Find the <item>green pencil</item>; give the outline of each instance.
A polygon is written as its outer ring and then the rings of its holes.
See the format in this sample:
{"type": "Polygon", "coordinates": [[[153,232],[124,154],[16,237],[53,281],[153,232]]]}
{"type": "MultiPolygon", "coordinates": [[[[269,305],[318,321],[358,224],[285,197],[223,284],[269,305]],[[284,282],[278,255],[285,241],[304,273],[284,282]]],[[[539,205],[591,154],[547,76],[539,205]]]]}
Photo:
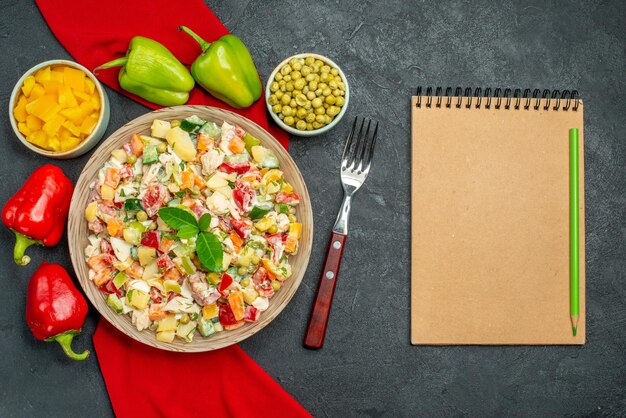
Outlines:
{"type": "Polygon", "coordinates": [[[570,156],[569,160],[570,166],[570,230],[570,314],[572,326],[573,336],[576,336],[579,317],[579,192],[578,131],[577,127],[569,130],[569,144],[570,156]]]}

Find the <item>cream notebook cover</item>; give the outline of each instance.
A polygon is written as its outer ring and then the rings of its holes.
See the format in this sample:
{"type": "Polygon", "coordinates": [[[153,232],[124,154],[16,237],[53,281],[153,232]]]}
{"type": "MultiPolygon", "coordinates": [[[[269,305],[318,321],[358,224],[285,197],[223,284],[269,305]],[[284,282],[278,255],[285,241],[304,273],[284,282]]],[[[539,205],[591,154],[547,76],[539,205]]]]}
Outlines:
{"type": "Polygon", "coordinates": [[[522,95],[518,90],[512,98],[508,89],[501,97],[468,97],[464,95],[432,95],[430,88],[426,95],[412,97],[412,186],[411,340],[413,344],[438,345],[510,345],[585,344],[585,276],[583,104],[573,95],[548,92],[531,98],[528,90],[522,95]],[[569,313],[569,128],[579,128],[580,240],[580,317],[577,336],[573,337],[569,313]]]}

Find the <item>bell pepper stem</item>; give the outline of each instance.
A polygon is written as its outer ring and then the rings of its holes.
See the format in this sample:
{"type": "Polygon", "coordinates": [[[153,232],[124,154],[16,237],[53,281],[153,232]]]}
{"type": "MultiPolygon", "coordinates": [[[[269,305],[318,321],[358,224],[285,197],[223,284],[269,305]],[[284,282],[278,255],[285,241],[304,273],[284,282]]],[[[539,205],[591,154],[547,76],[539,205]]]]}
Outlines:
{"type": "Polygon", "coordinates": [[[31,258],[25,254],[26,249],[32,245],[36,244],[39,245],[43,245],[41,241],[35,240],[14,230],[16,237],[16,242],[14,248],[14,259],[15,263],[21,266],[27,265],[31,260],[31,258]]]}
{"type": "Polygon", "coordinates": [[[124,57],[118,58],[101,65],[95,68],[94,69],[92,74],[97,75],[98,70],[102,69],[106,69],[114,67],[124,66],[127,62],[128,61],[128,57],[124,57]]]}
{"type": "Polygon", "coordinates": [[[81,331],[71,330],[66,332],[49,338],[44,341],[49,342],[55,341],[58,342],[67,356],[74,360],[83,360],[87,358],[90,353],[89,350],[86,350],[80,354],[74,352],[71,346],[72,341],[75,335],[76,335],[81,331]]]}
{"type": "Polygon", "coordinates": [[[177,30],[182,31],[189,35],[201,46],[202,52],[204,52],[210,47],[211,43],[207,42],[194,32],[190,29],[185,26],[179,26],[177,30]]]}

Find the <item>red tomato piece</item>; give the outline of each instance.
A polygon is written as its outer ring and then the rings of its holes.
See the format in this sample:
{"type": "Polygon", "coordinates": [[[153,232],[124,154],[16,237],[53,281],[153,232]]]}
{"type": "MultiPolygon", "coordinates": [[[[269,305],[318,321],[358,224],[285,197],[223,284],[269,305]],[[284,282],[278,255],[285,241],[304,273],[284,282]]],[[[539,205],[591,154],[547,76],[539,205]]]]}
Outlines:
{"type": "Polygon", "coordinates": [[[99,290],[105,293],[110,294],[115,294],[119,297],[123,296],[122,295],[122,291],[115,286],[113,281],[109,280],[104,284],[99,287],[99,290]]]}
{"type": "Polygon", "coordinates": [[[146,231],[142,233],[141,245],[157,249],[159,248],[160,240],[159,231],[146,231]]]}
{"type": "Polygon", "coordinates": [[[164,271],[174,267],[174,264],[170,258],[167,254],[162,254],[157,260],[157,267],[158,267],[160,271],[164,271]]]}
{"type": "Polygon", "coordinates": [[[233,199],[239,208],[245,213],[249,212],[252,208],[252,201],[254,196],[254,192],[246,183],[241,181],[242,180],[237,179],[235,188],[233,191],[233,199]]]}
{"type": "Polygon", "coordinates": [[[243,319],[245,322],[256,322],[259,318],[261,313],[262,312],[253,306],[247,306],[245,310],[244,316],[243,319]]]}
{"type": "Polygon", "coordinates": [[[150,217],[154,216],[158,211],[170,198],[169,192],[165,186],[161,184],[152,184],[148,189],[142,200],[142,204],[145,209],[147,213],[150,217]]]}
{"type": "Polygon", "coordinates": [[[223,326],[227,326],[234,325],[238,323],[232,310],[228,303],[221,303],[218,305],[219,309],[219,321],[223,326]]]}
{"type": "Polygon", "coordinates": [[[252,230],[253,224],[251,220],[247,218],[242,218],[238,220],[231,217],[230,221],[233,228],[238,235],[244,239],[248,239],[250,235],[252,230]]]}
{"type": "Polygon", "coordinates": [[[224,162],[217,168],[220,170],[227,173],[236,173],[240,175],[245,173],[250,170],[251,166],[249,162],[238,163],[234,163],[224,162]]]}

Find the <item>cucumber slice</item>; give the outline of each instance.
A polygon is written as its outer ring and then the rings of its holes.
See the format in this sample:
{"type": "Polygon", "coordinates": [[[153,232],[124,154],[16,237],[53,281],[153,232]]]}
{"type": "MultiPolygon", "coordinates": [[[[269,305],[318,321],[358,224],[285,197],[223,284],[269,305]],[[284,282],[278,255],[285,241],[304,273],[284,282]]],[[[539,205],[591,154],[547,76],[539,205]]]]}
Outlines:
{"type": "Polygon", "coordinates": [[[261,218],[271,211],[273,208],[273,204],[270,202],[261,202],[254,206],[251,211],[250,210],[249,216],[252,220],[256,220],[261,218]]]}
{"type": "Polygon", "coordinates": [[[143,164],[146,165],[152,164],[158,161],[158,153],[156,145],[150,145],[146,147],[145,146],[143,153],[143,164]]]}
{"type": "Polygon", "coordinates": [[[215,328],[213,323],[211,320],[207,320],[201,319],[198,323],[198,329],[200,333],[203,337],[207,337],[215,333],[215,328]]]}
{"type": "Polygon", "coordinates": [[[112,293],[113,294],[109,294],[106,300],[107,305],[111,307],[117,314],[122,313],[123,309],[123,305],[121,300],[120,299],[116,294],[112,293]]]}
{"type": "Polygon", "coordinates": [[[128,275],[125,272],[121,271],[116,274],[116,275],[113,280],[114,286],[118,289],[122,287],[129,279],[128,275]]]}
{"type": "Polygon", "coordinates": [[[261,141],[247,133],[246,132],[243,139],[245,144],[245,148],[246,148],[248,152],[251,152],[251,148],[254,146],[260,145],[261,141]]]}
{"type": "Polygon", "coordinates": [[[215,139],[215,138],[219,138],[221,135],[221,128],[216,125],[215,123],[211,122],[207,122],[207,123],[203,125],[199,132],[199,133],[208,135],[209,136],[215,139]]]}
{"type": "Polygon", "coordinates": [[[191,133],[195,133],[199,131],[207,122],[201,119],[197,115],[193,115],[181,121],[180,128],[185,131],[191,133]]]}
{"type": "Polygon", "coordinates": [[[230,163],[244,163],[249,161],[250,157],[248,153],[246,152],[247,153],[235,154],[225,156],[224,161],[230,163]]]}

